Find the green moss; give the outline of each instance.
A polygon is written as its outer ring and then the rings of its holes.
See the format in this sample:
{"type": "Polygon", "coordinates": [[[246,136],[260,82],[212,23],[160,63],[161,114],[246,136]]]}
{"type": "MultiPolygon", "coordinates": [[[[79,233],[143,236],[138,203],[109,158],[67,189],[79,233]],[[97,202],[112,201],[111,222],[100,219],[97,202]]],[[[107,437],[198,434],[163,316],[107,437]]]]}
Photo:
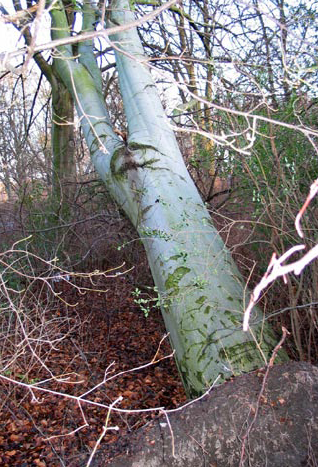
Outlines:
{"type": "Polygon", "coordinates": [[[234,316],[233,312],[229,311],[230,310],[226,310],[225,309],[224,314],[231,323],[236,326],[241,323],[240,322],[239,319],[235,316],[234,316]]]}
{"type": "Polygon", "coordinates": [[[179,255],[173,255],[175,256],[171,256],[170,259],[175,261],[179,259],[179,255]]]}
{"type": "Polygon", "coordinates": [[[156,168],[152,166],[157,162],[159,162],[160,159],[152,158],[153,159],[149,159],[144,162],[139,164],[138,167],[143,168],[149,168],[153,170],[157,170],[159,169],[158,167],[156,168]]]}
{"type": "Polygon", "coordinates": [[[230,362],[234,367],[244,371],[249,371],[253,368],[257,367],[258,363],[260,366],[264,362],[260,354],[258,359],[256,356],[256,352],[260,353],[255,342],[250,341],[237,344],[233,346],[220,349],[219,354],[220,360],[223,361],[230,362]],[[259,360],[259,362],[256,361],[259,360]]]}
{"type": "Polygon", "coordinates": [[[149,206],[148,206],[143,209],[141,214],[142,218],[143,218],[148,211],[154,206],[151,205],[149,206]]]}
{"type": "Polygon", "coordinates": [[[123,146],[114,151],[113,155],[111,158],[110,165],[110,169],[112,174],[115,178],[123,180],[123,179],[127,178],[127,173],[125,177],[124,175],[120,170],[116,170],[116,164],[118,160],[120,157],[124,157],[125,151],[125,147],[123,146]]]}
{"type": "Polygon", "coordinates": [[[181,251],[175,255],[172,256],[168,259],[172,260],[177,261],[180,259],[181,259],[185,262],[187,260],[188,254],[186,251],[181,251]]]}
{"type": "Polygon", "coordinates": [[[141,144],[133,141],[131,142],[129,142],[128,147],[130,150],[145,150],[145,151],[150,149],[156,151],[157,153],[158,149],[151,145],[149,145],[141,144]]]}
{"type": "MultiPolygon", "coordinates": [[[[267,327],[264,329],[262,325],[258,326],[252,327],[254,334],[255,338],[260,344],[260,346],[265,354],[265,356],[269,359],[271,355],[272,351],[277,343],[277,337],[273,330],[267,327]]],[[[285,350],[281,348],[278,352],[275,359],[275,364],[283,363],[289,360],[289,358],[285,350]]]]}
{"type": "Polygon", "coordinates": [[[196,371],[196,375],[197,379],[201,382],[202,385],[204,382],[204,380],[202,372],[198,371],[197,373],[196,371]]]}
{"type": "Polygon", "coordinates": [[[174,272],[168,275],[168,277],[165,282],[165,285],[167,289],[175,289],[175,291],[179,291],[179,283],[182,278],[191,271],[189,268],[185,267],[178,267],[174,272]]]}
{"type": "Polygon", "coordinates": [[[198,305],[202,305],[207,299],[207,298],[206,296],[202,296],[198,298],[195,303],[200,304],[198,305]]]}
{"type": "Polygon", "coordinates": [[[122,179],[127,178],[128,172],[132,170],[145,169],[159,170],[159,167],[153,167],[161,159],[157,158],[153,158],[147,159],[141,162],[136,162],[131,146],[135,147],[135,149],[142,149],[146,151],[147,147],[142,145],[137,145],[133,142],[132,145],[129,145],[129,149],[125,146],[121,146],[115,150],[111,159],[110,166],[111,172],[114,177],[118,179],[122,179]],[[120,158],[122,158],[122,162],[116,170],[116,164],[120,158]]]}

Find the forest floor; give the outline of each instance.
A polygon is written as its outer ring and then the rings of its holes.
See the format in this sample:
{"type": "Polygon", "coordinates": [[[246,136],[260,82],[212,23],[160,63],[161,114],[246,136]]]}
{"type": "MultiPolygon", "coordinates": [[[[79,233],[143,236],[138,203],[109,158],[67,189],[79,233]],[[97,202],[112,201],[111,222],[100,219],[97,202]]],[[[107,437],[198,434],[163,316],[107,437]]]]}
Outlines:
{"type": "MultiPolygon", "coordinates": [[[[48,284],[28,278],[28,301],[18,297],[5,311],[1,303],[0,326],[0,361],[2,370],[0,381],[0,465],[6,467],[16,466],[23,467],[83,467],[88,465],[91,456],[97,459],[99,450],[105,463],[126,452],[128,434],[137,434],[137,430],[162,414],[158,408],[172,409],[184,404],[186,396],[174,361],[159,308],[152,308],[147,318],[141,307],[148,309],[156,300],[151,292],[151,274],[143,251],[129,225],[119,217],[113,220],[106,209],[106,214],[85,224],[78,222],[66,249],[71,255],[78,254],[81,259],[91,253],[92,261],[81,265],[82,270],[106,269],[124,262],[135,267],[132,272],[115,277],[99,276],[55,283],[53,297],[48,284]],[[134,245],[128,252],[117,245],[134,245]],[[80,287],[95,289],[83,293],[80,287]],[[88,250],[81,250],[81,245],[89,246],[88,250]],[[136,294],[136,287],[141,287],[140,295],[136,294]],[[34,389],[33,384],[43,389],[34,389]]],[[[253,269],[262,251],[262,260],[271,256],[261,248],[255,249],[250,248],[252,234],[246,222],[225,224],[232,217],[228,214],[213,219],[232,253],[241,271],[250,282],[250,286],[261,277],[259,269],[253,269]]],[[[18,215],[11,206],[0,206],[0,239],[7,244],[25,237],[27,233],[19,228],[18,215]]],[[[286,289],[278,285],[272,291],[273,301],[267,295],[264,307],[267,311],[283,309],[289,304],[286,289]]],[[[27,254],[19,264],[11,253],[0,258],[16,268],[18,264],[27,266],[23,272],[28,273],[29,261],[27,254]]],[[[282,326],[290,328],[289,315],[278,314],[273,324],[279,333],[282,326]]],[[[304,335],[314,336],[316,332],[301,315],[306,310],[300,310],[297,316],[302,319],[301,331],[304,335]]],[[[46,239],[44,234],[33,242],[40,245],[46,239]]],[[[293,359],[294,347],[290,344],[289,354],[293,359]]],[[[307,347],[316,349],[315,339],[307,347]]],[[[43,268],[49,269],[49,263],[42,263],[43,268]]],[[[12,269],[8,268],[6,277],[10,277],[12,269]]]]}
{"type": "MultiPolygon", "coordinates": [[[[87,292],[81,295],[70,283],[63,281],[58,286],[61,300],[46,305],[44,310],[37,310],[37,314],[45,314],[45,323],[50,323],[50,342],[46,342],[47,328],[43,328],[43,340],[37,342],[34,355],[24,342],[2,331],[0,335],[2,359],[12,358],[10,368],[5,374],[9,378],[29,385],[35,383],[51,392],[42,392],[1,379],[0,394],[0,465],[25,467],[36,466],[76,467],[86,465],[103,431],[108,413],[107,407],[122,396],[122,400],[114,406],[123,412],[111,411],[106,433],[98,447],[103,449],[106,462],[125,449],[124,436],[141,427],[158,416],[159,410],[141,411],[160,407],[173,408],[180,405],[186,398],[173,357],[163,358],[172,354],[168,339],[163,339],[165,332],[160,312],[154,308],[147,317],[134,301],[133,290],[122,275],[117,278],[105,279],[102,285],[107,292],[87,292]],[[81,410],[77,399],[55,394],[54,391],[89,400],[98,405],[81,402],[81,410]],[[5,352],[13,352],[12,342],[16,341],[16,354],[14,358],[5,352]],[[145,367],[135,371],[130,371],[141,366],[145,367]],[[65,302],[73,304],[77,306],[67,306],[65,302]],[[118,426],[118,431],[109,428],[118,426]],[[128,414],[127,409],[136,411],[128,414]]],[[[39,306],[34,302],[35,309],[39,306]]]]}

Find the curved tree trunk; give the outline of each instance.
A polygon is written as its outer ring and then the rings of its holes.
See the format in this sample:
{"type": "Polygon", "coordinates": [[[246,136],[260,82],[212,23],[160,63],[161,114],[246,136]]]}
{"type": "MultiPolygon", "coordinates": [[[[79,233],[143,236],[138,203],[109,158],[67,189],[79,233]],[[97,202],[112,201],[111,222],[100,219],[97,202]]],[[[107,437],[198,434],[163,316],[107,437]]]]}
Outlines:
{"type": "MultiPolygon", "coordinates": [[[[193,396],[200,393],[219,376],[224,379],[244,371],[249,371],[264,364],[276,342],[270,327],[262,322],[262,316],[259,311],[255,312],[255,323],[249,333],[243,333],[241,324],[244,304],[248,299],[240,274],[212,223],[208,212],[186,168],[174,134],[168,123],[155,86],[149,71],[145,65],[142,47],[135,28],[111,37],[116,50],[116,59],[121,91],[129,130],[128,144],[124,144],[113,131],[102,94],[100,73],[93,56],[91,43],[79,44],[79,60],[73,60],[70,46],[59,47],[60,58],[55,58],[56,69],[73,96],[93,162],[109,191],[136,228],[144,244],[155,283],[160,293],[162,314],[174,348],[177,364],[188,395],[193,396]]],[[[125,23],[133,20],[128,0],[114,0],[108,25],[125,23]]],[[[63,37],[68,34],[65,14],[62,7],[53,7],[51,12],[53,23],[52,34],[54,38],[63,37]]],[[[87,5],[84,9],[84,29],[92,29],[92,24],[95,20],[93,12],[87,5]]]]}

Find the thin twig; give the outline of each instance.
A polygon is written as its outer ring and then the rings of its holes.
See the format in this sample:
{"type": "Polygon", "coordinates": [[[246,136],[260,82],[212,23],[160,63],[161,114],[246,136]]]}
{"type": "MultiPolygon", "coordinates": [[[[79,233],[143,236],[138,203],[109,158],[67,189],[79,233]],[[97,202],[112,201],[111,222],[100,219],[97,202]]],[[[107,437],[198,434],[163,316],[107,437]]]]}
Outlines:
{"type": "Polygon", "coordinates": [[[110,427],[108,425],[110,416],[112,409],[117,403],[122,401],[124,397],[120,396],[109,406],[109,407],[104,425],[102,432],[95,445],[90,456],[88,461],[86,465],[86,467],[90,466],[94,456],[98,447],[105,435],[107,431],[111,430],[115,430],[118,431],[120,427],[116,426],[110,427]]]}

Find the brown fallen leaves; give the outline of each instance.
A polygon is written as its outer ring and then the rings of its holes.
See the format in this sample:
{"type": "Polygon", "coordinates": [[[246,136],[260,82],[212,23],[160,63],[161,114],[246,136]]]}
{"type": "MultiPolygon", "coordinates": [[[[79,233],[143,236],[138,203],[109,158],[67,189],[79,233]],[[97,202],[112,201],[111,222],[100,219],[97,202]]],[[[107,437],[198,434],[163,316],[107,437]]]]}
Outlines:
{"type": "MultiPolygon", "coordinates": [[[[108,378],[150,362],[156,353],[165,331],[159,311],[152,311],[147,319],[133,301],[132,290],[122,281],[112,280],[111,284],[103,284],[108,293],[89,292],[78,297],[71,285],[64,283],[60,285],[63,299],[73,303],[78,302],[77,307],[69,307],[60,302],[45,313],[51,319],[53,327],[56,319],[56,333],[58,340],[52,345],[44,341],[33,346],[37,357],[31,354],[25,346],[24,355],[18,355],[10,367],[10,378],[28,383],[43,381],[42,387],[77,396],[87,393],[85,398],[98,404],[110,405],[120,396],[124,397],[115,407],[129,410],[134,409],[136,413],[111,412],[108,427],[118,426],[118,432],[109,428],[100,445],[105,451],[105,462],[125,448],[124,435],[140,427],[158,415],[158,411],[142,412],[137,411],[157,407],[173,408],[185,401],[185,396],[173,358],[166,359],[138,371],[125,373],[108,381],[89,393],[91,389],[103,382],[106,369],[108,378]],[[52,376],[68,375],[69,380],[62,382],[52,380],[52,376]]],[[[65,465],[75,467],[86,462],[102,432],[108,412],[106,408],[82,403],[80,408],[77,401],[49,393],[35,391],[0,380],[0,465],[25,467],[34,466],[40,467],[65,465]]],[[[172,352],[166,339],[161,345],[157,358],[161,358],[172,352]]],[[[9,345],[8,352],[13,348],[9,345]]]]}

